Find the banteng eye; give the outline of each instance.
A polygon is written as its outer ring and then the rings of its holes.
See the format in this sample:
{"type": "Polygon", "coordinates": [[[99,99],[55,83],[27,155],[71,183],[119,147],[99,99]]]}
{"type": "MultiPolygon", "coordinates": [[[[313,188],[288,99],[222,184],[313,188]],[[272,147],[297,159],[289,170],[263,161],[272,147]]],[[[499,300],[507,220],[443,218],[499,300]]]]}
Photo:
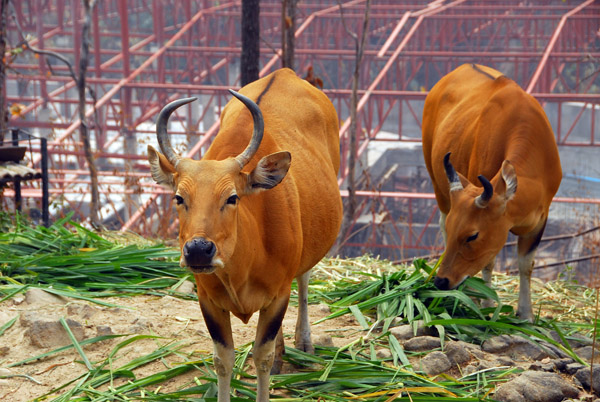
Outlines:
{"type": "Polygon", "coordinates": [[[175,200],[177,205],[182,205],[184,202],[184,198],[179,195],[175,195],[174,198],[175,200]]]}
{"type": "Polygon", "coordinates": [[[232,205],[236,205],[236,204],[239,199],[239,197],[238,196],[234,194],[227,199],[226,204],[232,205]]]}
{"type": "Polygon", "coordinates": [[[472,235],[467,238],[466,241],[468,243],[473,241],[477,239],[478,237],[478,233],[476,233],[472,235]]]}

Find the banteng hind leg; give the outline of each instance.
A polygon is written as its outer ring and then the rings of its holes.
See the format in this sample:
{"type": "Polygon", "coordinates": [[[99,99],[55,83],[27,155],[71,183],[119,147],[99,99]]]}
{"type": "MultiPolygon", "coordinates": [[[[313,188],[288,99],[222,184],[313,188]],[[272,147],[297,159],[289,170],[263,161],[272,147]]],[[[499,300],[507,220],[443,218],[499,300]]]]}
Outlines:
{"type": "Polygon", "coordinates": [[[310,275],[310,271],[308,271],[296,279],[298,287],[298,314],[295,332],[295,347],[298,349],[308,353],[314,353],[314,349],[311,338],[311,332],[308,311],[308,286],[310,275]]]}
{"type": "Polygon", "coordinates": [[[524,236],[519,236],[518,241],[518,263],[520,280],[519,291],[519,296],[517,314],[519,317],[532,322],[534,318],[531,299],[531,277],[533,270],[534,260],[535,254],[545,228],[546,220],[542,220],[536,229],[524,236]]]}

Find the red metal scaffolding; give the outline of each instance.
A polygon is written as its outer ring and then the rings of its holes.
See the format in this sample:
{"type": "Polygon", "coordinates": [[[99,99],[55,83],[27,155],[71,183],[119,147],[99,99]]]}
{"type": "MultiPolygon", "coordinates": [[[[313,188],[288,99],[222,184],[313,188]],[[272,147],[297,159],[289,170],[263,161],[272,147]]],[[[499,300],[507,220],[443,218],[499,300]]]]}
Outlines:
{"type": "MultiPolygon", "coordinates": [[[[462,63],[479,63],[494,67],[515,80],[545,106],[560,146],[597,146],[600,142],[596,111],[600,108],[600,4],[592,0],[551,0],[543,2],[516,0],[433,0],[425,2],[402,0],[373,0],[367,45],[360,77],[358,128],[360,156],[377,142],[419,142],[422,105],[428,90],[444,75],[462,63]],[[565,118],[564,108],[579,105],[576,117],[565,118]]],[[[172,118],[170,129],[174,144],[187,156],[200,158],[218,130],[218,114],[230,96],[226,89],[239,87],[241,1],[109,0],[98,2],[93,14],[90,62],[87,80],[96,97],[88,98],[87,110],[100,177],[102,217],[112,228],[135,231],[146,236],[172,236],[176,228],[171,192],[151,181],[144,145],[155,142],[153,123],[158,111],[171,99],[196,95],[200,100],[180,109],[172,118]]],[[[86,219],[90,180],[78,131],[77,92],[64,64],[26,51],[17,53],[24,33],[32,46],[60,53],[78,66],[83,10],[79,0],[13,0],[7,36],[14,55],[8,71],[5,95],[13,113],[9,124],[48,139],[51,202],[54,215],[74,211],[82,219],[86,219]]],[[[312,65],[339,113],[342,160],[341,187],[347,172],[350,88],[356,47],[345,27],[355,32],[361,30],[366,0],[342,1],[344,22],[336,0],[300,0],[298,6],[295,52],[296,71],[302,76],[312,65]]],[[[387,229],[403,244],[383,244],[372,228],[373,238],[354,245],[363,248],[370,246],[435,250],[421,241],[426,227],[434,221],[435,207],[432,194],[413,188],[398,188],[383,193],[372,183],[361,192],[363,215],[372,215],[372,225],[394,202],[403,204],[410,211],[402,222],[391,221],[387,229]],[[430,212],[417,229],[412,220],[413,201],[423,203],[430,212]],[[379,201],[377,211],[365,201],[379,201]]],[[[280,0],[264,0],[260,2],[261,46],[261,76],[280,67],[282,13],[280,0]]],[[[42,192],[36,183],[22,187],[23,198],[39,199],[42,192]]],[[[39,148],[34,144],[30,164],[39,165],[39,148]]],[[[597,198],[583,201],[598,204],[597,198]]],[[[570,198],[557,201],[578,201],[570,198]]]]}

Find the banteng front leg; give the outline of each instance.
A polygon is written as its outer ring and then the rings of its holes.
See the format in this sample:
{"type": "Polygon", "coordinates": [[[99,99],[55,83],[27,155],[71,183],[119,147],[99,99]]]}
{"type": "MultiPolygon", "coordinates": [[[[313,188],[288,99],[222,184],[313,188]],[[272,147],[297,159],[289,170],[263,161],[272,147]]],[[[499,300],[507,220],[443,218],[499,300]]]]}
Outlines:
{"type": "MultiPolygon", "coordinates": [[[[491,288],[492,276],[495,264],[495,257],[490,263],[483,268],[482,273],[482,278],[487,286],[491,288]]],[[[487,299],[483,299],[481,303],[482,307],[494,307],[495,305],[494,301],[492,299],[486,298],[487,299]]]]}
{"type": "Polygon", "coordinates": [[[280,298],[273,301],[267,308],[260,310],[257,330],[253,353],[253,358],[255,363],[257,374],[257,402],[269,402],[269,396],[270,374],[275,358],[275,351],[276,339],[281,331],[281,325],[288,306],[289,292],[280,298]]]}
{"type": "Polygon", "coordinates": [[[235,360],[235,353],[232,335],[230,316],[229,312],[216,307],[209,303],[205,303],[201,302],[200,305],[206,325],[213,341],[214,347],[214,367],[218,377],[218,402],[230,402],[230,386],[232,373],[235,360]]]}

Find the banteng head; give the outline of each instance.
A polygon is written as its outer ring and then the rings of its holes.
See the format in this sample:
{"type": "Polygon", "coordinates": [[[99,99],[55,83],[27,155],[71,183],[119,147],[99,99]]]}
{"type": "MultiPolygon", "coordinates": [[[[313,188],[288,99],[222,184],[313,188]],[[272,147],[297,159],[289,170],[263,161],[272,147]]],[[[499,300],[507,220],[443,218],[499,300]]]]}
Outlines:
{"type": "MultiPolygon", "coordinates": [[[[232,94],[244,104],[251,113],[254,127],[251,139],[245,150],[236,156],[218,160],[194,160],[178,156],[172,147],[166,130],[168,119],[172,112],[179,107],[195,100],[195,98],[177,100],[164,107],[157,120],[157,137],[162,154],[156,151],[152,146],[148,146],[148,158],[150,163],[152,176],[156,182],[170,187],[174,190],[176,206],[180,224],[179,237],[181,252],[180,266],[188,266],[193,273],[210,273],[227,265],[236,248],[239,225],[243,224],[243,220],[238,218],[240,208],[245,202],[244,197],[257,192],[273,188],[283,180],[290,166],[291,156],[289,152],[277,152],[262,158],[251,172],[242,171],[258,150],[263,136],[264,126],[263,116],[258,106],[249,98],[230,90],[232,94]]],[[[239,137],[245,132],[251,130],[250,126],[240,126],[237,133],[228,132],[239,137]]]]}
{"type": "Polygon", "coordinates": [[[500,170],[490,181],[481,175],[477,177],[483,187],[478,187],[461,174],[456,171],[450,161],[450,152],[444,156],[444,165],[449,183],[450,193],[450,210],[445,220],[446,240],[446,250],[434,282],[437,287],[444,290],[455,288],[467,278],[476,274],[493,261],[496,256],[505,243],[509,230],[514,224],[506,213],[507,202],[513,197],[517,188],[517,179],[514,167],[508,160],[504,161],[500,170]]]}

